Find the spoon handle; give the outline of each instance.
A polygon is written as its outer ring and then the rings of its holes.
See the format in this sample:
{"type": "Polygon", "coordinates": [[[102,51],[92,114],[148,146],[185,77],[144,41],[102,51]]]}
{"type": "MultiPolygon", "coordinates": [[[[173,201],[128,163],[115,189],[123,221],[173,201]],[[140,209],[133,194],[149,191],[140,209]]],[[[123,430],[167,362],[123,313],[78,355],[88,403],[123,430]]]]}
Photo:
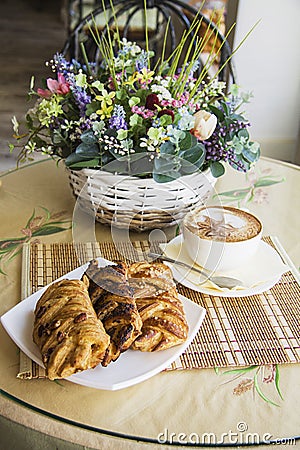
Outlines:
{"type": "Polygon", "coordinates": [[[212,274],[211,272],[205,269],[199,269],[181,261],[175,260],[165,255],[158,254],[150,252],[149,251],[148,256],[152,258],[157,258],[185,268],[187,268],[203,276],[205,276],[221,288],[225,288],[232,289],[238,286],[242,286],[244,285],[242,281],[235,278],[230,277],[226,276],[211,276],[212,274]]]}
{"type": "Polygon", "coordinates": [[[206,276],[207,276],[211,273],[208,271],[196,268],[195,267],[181,261],[175,260],[165,255],[158,254],[150,252],[147,255],[153,258],[158,258],[160,259],[171,263],[182,267],[187,268],[194,271],[199,274],[206,276]]]}

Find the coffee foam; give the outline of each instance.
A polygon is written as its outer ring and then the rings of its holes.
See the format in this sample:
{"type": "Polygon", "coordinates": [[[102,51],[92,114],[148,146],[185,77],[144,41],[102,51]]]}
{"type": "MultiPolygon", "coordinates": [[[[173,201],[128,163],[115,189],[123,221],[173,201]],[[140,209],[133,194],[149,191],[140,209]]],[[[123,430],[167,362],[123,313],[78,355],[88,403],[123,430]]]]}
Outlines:
{"type": "Polygon", "coordinates": [[[184,222],[185,226],[193,233],[198,235],[200,238],[210,240],[232,242],[238,242],[248,240],[255,237],[261,232],[262,226],[259,220],[251,214],[245,211],[236,208],[224,206],[226,207],[211,206],[213,207],[205,207],[190,213],[185,217],[184,222]]]}

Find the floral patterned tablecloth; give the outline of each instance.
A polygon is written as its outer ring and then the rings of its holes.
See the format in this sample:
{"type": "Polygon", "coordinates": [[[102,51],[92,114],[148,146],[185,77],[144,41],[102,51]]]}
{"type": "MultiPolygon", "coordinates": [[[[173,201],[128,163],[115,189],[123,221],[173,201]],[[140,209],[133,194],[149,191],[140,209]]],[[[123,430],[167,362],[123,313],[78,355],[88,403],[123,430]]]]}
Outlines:
{"type": "MultiPolygon", "coordinates": [[[[110,435],[122,436],[131,439],[126,443],[134,445],[135,439],[174,443],[183,442],[209,442],[245,443],[247,439],[268,440],[293,437],[300,433],[299,364],[260,366],[219,371],[211,369],[162,373],[141,384],[116,392],[101,391],[75,385],[67,381],[53,382],[46,380],[25,381],[16,379],[19,355],[16,347],[1,326],[0,373],[0,384],[4,397],[0,397],[0,413],[5,416],[8,410],[12,419],[38,430],[42,430],[46,422],[46,433],[54,433],[71,441],[100,448],[96,437],[102,435],[101,430],[110,435]],[[77,424],[76,433],[68,433],[66,422],[77,424]],[[33,410],[50,413],[50,419],[38,414],[33,410]],[[14,400],[10,402],[8,409],[5,396],[11,396],[14,400]],[[17,402],[27,405],[25,412],[17,402]],[[55,426],[51,416],[59,419],[55,426]],[[87,428],[98,433],[87,432],[87,428]]],[[[0,314],[6,312],[20,300],[21,277],[21,252],[24,243],[73,242],[72,221],[75,202],[63,166],[57,166],[51,161],[37,163],[22,169],[1,176],[0,197],[1,222],[0,231],[0,314]]],[[[265,235],[277,236],[295,266],[299,268],[299,213],[296,207],[299,203],[299,170],[294,166],[262,158],[254,171],[246,175],[228,170],[225,176],[219,180],[216,187],[219,198],[223,203],[247,208],[263,221],[265,235]]],[[[97,240],[104,242],[111,240],[110,228],[97,224],[95,232],[97,240]]],[[[133,240],[147,239],[147,232],[132,235],[133,240]]],[[[166,229],[165,233],[169,239],[176,233],[176,229],[166,229]]],[[[300,324],[300,318],[294,317],[300,324]]]]}

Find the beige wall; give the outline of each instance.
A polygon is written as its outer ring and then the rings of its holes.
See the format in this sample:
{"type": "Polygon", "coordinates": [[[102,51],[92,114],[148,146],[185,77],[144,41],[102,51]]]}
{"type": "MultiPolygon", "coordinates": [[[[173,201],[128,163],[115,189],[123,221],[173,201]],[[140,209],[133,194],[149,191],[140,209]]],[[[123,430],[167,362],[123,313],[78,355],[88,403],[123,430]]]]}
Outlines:
{"type": "Polygon", "coordinates": [[[235,46],[239,43],[254,24],[261,18],[261,21],[234,57],[238,78],[238,84],[246,90],[252,90],[254,94],[251,104],[247,106],[248,116],[252,124],[251,134],[253,138],[260,141],[263,155],[293,162],[299,161],[299,143],[298,139],[300,104],[300,28],[299,24],[300,10],[300,0],[239,0],[235,33],[235,46]]]}

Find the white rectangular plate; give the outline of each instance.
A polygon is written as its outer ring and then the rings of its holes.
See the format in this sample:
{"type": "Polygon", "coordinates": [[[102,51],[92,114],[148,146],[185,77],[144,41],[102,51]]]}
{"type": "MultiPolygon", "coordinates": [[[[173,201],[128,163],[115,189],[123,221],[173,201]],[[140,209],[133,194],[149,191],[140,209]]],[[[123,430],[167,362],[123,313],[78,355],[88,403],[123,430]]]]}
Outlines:
{"type": "MultiPolygon", "coordinates": [[[[117,361],[112,363],[107,367],[103,367],[99,364],[96,368],[77,373],[67,378],[70,381],[84,386],[106,390],[116,390],[125,388],[141,382],[155,375],[163,370],[182,354],[192,341],[196,335],[201,325],[205,315],[206,310],[185,297],[180,295],[186,315],[189,327],[188,339],[182,344],[166,350],[157,352],[144,352],[129,350],[122,354],[117,361]]],[[[32,339],[32,334],[34,318],[34,309],[37,302],[47,287],[44,287],[37,292],[31,295],[11,309],[1,317],[2,324],[8,334],[20,349],[29,357],[38,364],[43,367],[40,351],[34,343],[32,339]]],[[[59,278],[62,279],[80,279],[88,265],[86,264],[59,278]]],[[[113,263],[102,258],[98,258],[99,266],[103,266],[113,263]]]]}

